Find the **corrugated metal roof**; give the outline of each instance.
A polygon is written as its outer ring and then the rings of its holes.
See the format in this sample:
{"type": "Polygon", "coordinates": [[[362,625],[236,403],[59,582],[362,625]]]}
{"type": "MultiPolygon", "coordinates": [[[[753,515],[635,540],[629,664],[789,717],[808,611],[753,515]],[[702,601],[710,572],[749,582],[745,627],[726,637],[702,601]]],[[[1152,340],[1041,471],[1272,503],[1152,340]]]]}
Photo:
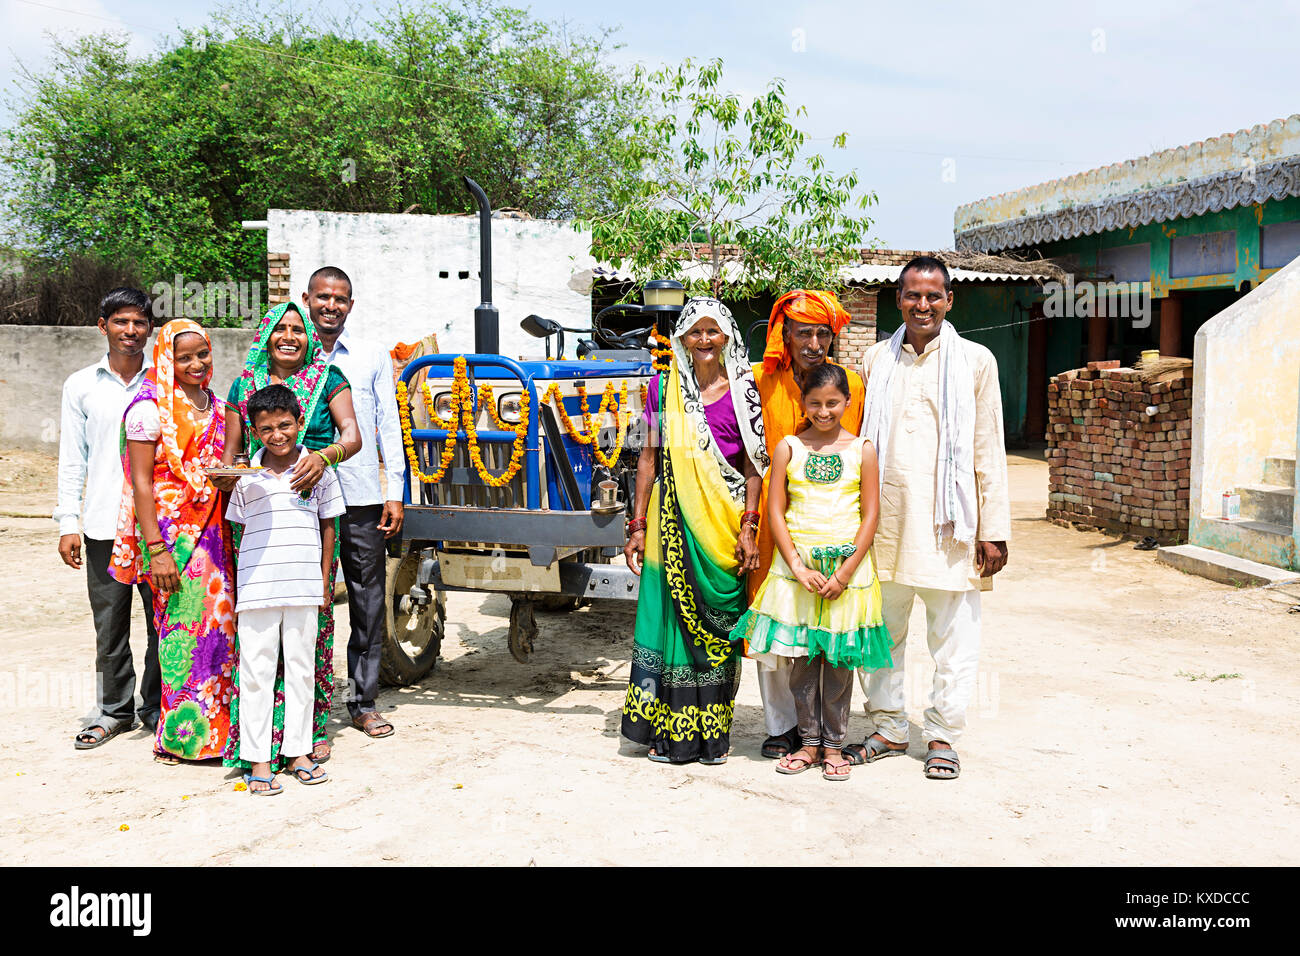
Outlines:
{"type": "MultiPolygon", "coordinates": [[[[895,284],[903,265],[859,265],[847,266],[841,273],[845,282],[868,285],[895,284]]],[[[606,264],[592,269],[585,269],[575,273],[569,283],[570,288],[585,294],[589,291],[594,280],[613,282],[634,281],[633,273],[625,269],[616,270],[606,264]]],[[[1052,276],[1044,273],[1024,274],[982,272],[970,270],[949,268],[949,274],[953,282],[1014,282],[1051,280],[1052,276]]],[[[681,263],[678,270],[665,269],[663,277],[686,282],[707,279],[711,276],[711,264],[700,262],[681,263]]],[[[723,278],[730,283],[742,275],[742,266],[733,262],[726,262],[722,264],[723,278]]]]}
{"type": "MultiPolygon", "coordinates": [[[[896,283],[903,267],[883,265],[857,265],[844,270],[846,281],[867,284],[896,283]]],[[[988,273],[970,270],[950,268],[949,273],[953,282],[996,282],[1042,280],[1050,280],[1051,276],[1043,273],[1025,274],[1001,273],[988,273]]]]}

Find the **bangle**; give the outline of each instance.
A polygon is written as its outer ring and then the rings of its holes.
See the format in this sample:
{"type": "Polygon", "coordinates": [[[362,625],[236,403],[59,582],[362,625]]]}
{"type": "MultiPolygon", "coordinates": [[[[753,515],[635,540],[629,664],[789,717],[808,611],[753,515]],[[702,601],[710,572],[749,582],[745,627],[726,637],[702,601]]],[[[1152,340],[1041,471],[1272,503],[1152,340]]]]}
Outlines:
{"type": "Polygon", "coordinates": [[[647,518],[643,516],[638,518],[632,519],[627,522],[627,531],[629,535],[645,531],[648,523],[647,518]]]}
{"type": "Polygon", "coordinates": [[[346,457],[346,448],[339,442],[335,442],[331,447],[337,447],[339,451],[338,457],[335,463],[336,466],[342,462],[346,457]]]}
{"type": "Polygon", "coordinates": [[[170,550],[164,542],[160,541],[147,545],[148,554],[152,558],[170,550]]]}
{"type": "Polygon", "coordinates": [[[313,453],[320,456],[326,467],[332,467],[333,464],[325,454],[323,450],[318,450],[313,453]]]}
{"type": "Polygon", "coordinates": [[[760,524],[761,517],[758,511],[744,511],[741,517],[741,524],[743,525],[747,523],[756,527],[760,524]]]}

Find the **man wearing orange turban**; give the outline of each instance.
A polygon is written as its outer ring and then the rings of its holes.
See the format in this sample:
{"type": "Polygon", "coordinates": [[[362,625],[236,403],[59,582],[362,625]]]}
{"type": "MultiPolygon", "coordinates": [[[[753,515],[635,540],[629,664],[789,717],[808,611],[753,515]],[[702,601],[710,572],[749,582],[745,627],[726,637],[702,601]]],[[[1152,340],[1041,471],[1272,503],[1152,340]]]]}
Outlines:
{"type": "MultiPolygon", "coordinates": [[[[806,372],[827,361],[832,338],[848,324],[850,317],[833,293],[814,290],[794,290],[778,298],[772,309],[763,361],[752,367],[760,395],[767,448],[770,454],[786,436],[794,434],[804,422],[799,384],[806,372]]],[[[762,747],[763,757],[778,758],[800,746],[793,695],[788,686],[788,667],[771,670],[759,667],[759,679],[768,736],[762,747]]],[[[764,479],[759,509],[761,520],[758,537],[759,567],[746,576],[750,602],[771,568],[774,544],[766,514],[770,472],[764,479]]],[[[842,426],[857,435],[862,424],[865,386],[856,369],[846,369],[852,395],[842,421],[842,426]]]]}

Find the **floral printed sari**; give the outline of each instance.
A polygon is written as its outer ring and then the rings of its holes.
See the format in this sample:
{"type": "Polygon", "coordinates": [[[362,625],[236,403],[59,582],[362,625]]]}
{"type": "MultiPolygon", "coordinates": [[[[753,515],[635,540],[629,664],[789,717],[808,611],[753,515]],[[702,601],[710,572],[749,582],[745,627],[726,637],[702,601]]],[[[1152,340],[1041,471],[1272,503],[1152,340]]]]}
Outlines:
{"type": "MultiPolygon", "coordinates": [[[[154,351],[154,364],[127,410],[144,401],[156,403],[161,434],[156,443],[153,482],[159,528],[180,572],[180,590],[164,600],[155,587],[154,604],[162,678],[162,706],[154,752],[191,760],[221,757],[229,732],[235,630],[232,553],[229,528],[223,517],[223,497],[209,481],[204,468],[219,465],[225,441],[224,404],[204,386],[212,404],[208,422],[204,426],[174,379],[174,339],[187,331],[207,336],[200,326],[189,320],[173,320],[160,329],[154,351]]],[[[150,576],[149,559],[135,513],[123,415],[122,450],[125,484],[110,573],[117,580],[128,585],[150,576]]]]}
{"type": "MultiPolygon", "coordinates": [[[[343,373],[324,362],[319,338],[310,319],[302,315],[308,342],[303,367],[283,381],[299,401],[307,425],[299,440],[310,451],[321,450],[336,439],[336,431],[328,405],[336,396],[350,387],[343,373]]],[[[295,304],[287,303],[273,308],[264,316],[257,339],[249,351],[244,372],[233,382],[227,402],[239,407],[250,454],[262,445],[255,439],[246,404],[254,392],[270,384],[269,337],[289,308],[303,314],[295,304]]],[[[319,613],[315,660],[315,687],[313,713],[313,743],[329,742],[328,721],[335,682],[333,661],[334,616],[332,605],[319,613]]],[[[283,682],[283,661],[282,657],[277,669],[274,695],[271,750],[273,770],[280,771],[288,762],[280,752],[283,736],[285,700],[283,682]]],[[[238,668],[236,657],[235,680],[231,703],[232,725],[224,761],[227,766],[248,768],[252,765],[239,757],[238,694],[238,668]]],[[[329,584],[334,583],[339,561],[339,530],[336,518],[335,548],[329,584]]]]}

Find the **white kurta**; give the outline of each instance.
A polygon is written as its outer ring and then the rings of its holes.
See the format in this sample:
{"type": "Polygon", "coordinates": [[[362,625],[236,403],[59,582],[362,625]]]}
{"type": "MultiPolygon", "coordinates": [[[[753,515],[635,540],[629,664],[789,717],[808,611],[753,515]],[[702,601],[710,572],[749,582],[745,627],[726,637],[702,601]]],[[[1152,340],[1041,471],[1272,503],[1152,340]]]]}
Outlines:
{"type": "MultiPolygon", "coordinates": [[[[892,413],[890,439],[882,471],[880,518],[873,545],[880,580],[921,588],[962,591],[980,587],[973,546],[954,545],[941,549],[936,539],[934,518],[939,437],[939,336],[934,337],[919,357],[904,340],[899,365],[890,384],[892,413]]],[[[975,386],[975,432],[974,462],[978,509],[977,540],[1006,541],[1010,539],[1010,516],[1001,396],[996,361],[987,347],[963,338],[975,386]]],[[[887,338],[873,345],[864,356],[863,377],[868,381],[877,363],[891,361],[887,338]]]]}

